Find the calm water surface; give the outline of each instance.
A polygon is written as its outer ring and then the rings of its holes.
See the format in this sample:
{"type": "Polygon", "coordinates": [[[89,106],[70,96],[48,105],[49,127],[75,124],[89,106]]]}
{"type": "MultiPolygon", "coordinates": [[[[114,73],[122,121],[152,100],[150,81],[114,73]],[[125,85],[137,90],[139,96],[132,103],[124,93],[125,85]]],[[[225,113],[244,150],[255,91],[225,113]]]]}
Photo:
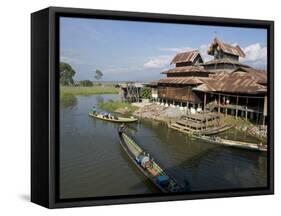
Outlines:
{"type": "MultiPolygon", "coordinates": [[[[96,197],[103,196],[158,193],[158,191],[132,163],[122,149],[118,140],[117,130],[118,124],[103,121],[89,117],[88,112],[92,106],[109,99],[118,100],[118,95],[95,95],[91,96],[77,96],[74,104],[70,106],[61,106],[60,113],[60,192],[61,198],[96,197]]],[[[145,150],[151,154],[167,173],[175,178],[182,184],[186,178],[190,183],[192,191],[198,191],[241,188],[262,187],[267,185],[267,158],[265,153],[255,152],[212,144],[190,138],[176,131],[170,129],[158,122],[141,120],[137,123],[130,124],[136,140],[145,150]]],[[[251,141],[256,140],[234,130],[221,135],[225,137],[251,141]]]]}

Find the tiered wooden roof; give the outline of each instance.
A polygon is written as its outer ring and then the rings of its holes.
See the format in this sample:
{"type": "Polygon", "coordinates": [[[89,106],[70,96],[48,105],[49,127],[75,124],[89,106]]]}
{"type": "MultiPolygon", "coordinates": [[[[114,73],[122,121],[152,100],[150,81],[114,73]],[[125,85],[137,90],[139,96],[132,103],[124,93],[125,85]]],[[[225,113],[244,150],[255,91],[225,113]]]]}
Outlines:
{"type": "Polygon", "coordinates": [[[214,55],[214,53],[215,49],[219,49],[226,53],[242,57],[245,57],[245,53],[243,51],[240,47],[239,45],[233,46],[229,44],[224,43],[217,38],[214,38],[213,42],[212,43],[208,49],[207,53],[210,55],[214,55]]]}
{"type": "Polygon", "coordinates": [[[204,79],[204,78],[193,77],[191,76],[189,77],[169,77],[163,78],[158,81],[158,84],[169,84],[186,85],[186,84],[193,85],[202,84],[204,79]]]}
{"type": "Polygon", "coordinates": [[[195,50],[191,51],[179,53],[174,57],[170,64],[185,63],[189,63],[187,62],[193,63],[193,62],[196,58],[198,55],[202,60],[202,58],[199,51],[198,50],[195,50]]]}
{"type": "Polygon", "coordinates": [[[163,74],[167,74],[184,73],[198,72],[201,73],[214,73],[206,70],[205,70],[203,66],[196,65],[192,65],[190,66],[176,67],[172,69],[171,69],[161,72],[163,74]]]}
{"type": "Polygon", "coordinates": [[[244,68],[242,67],[237,69],[230,73],[224,72],[211,75],[208,79],[202,80],[203,84],[193,89],[193,90],[207,92],[218,92],[239,93],[244,93],[257,94],[267,92],[267,87],[261,84],[267,83],[267,73],[264,71],[251,68],[244,68]]]}
{"type": "MultiPolygon", "coordinates": [[[[171,62],[171,64],[179,64],[179,66],[162,72],[162,74],[167,74],[168,76],[157,81],[157,83],[150,83],[155,86],[159,85],[178,86],[186,87],[187,86],[192,86],[192,90],[207,92],[225,92],[239,94],[237,93],[252,94],[266,94],[267,90],[267,75],[266,71],[254,69],[247,65],[242,64],[238,61],[224,58],[220,59],[215,59],[202,64],[198,62],[198,56],[201,58],[200,54],[198,50],[188,52],[180,53],[175,56],[171,62]],[[234,64],[236,69],[226,68],[227,69],[221,68],[214,72],[203,66],[210,64],[220,64],[222,63],[234,64]],[[181,63],[191,62],[189,64],[185,65],[181,63]],[[201,73],[208,74],[202,77],[201,73]]],[[[245,57],[245,54],[239,46],[233,46],[222,42],[218,39],[216,37],[208,50],[208,54],[213,55],[215,49],[219,49],[226,53],[237,56],[245,57]]]]}
{"type": "Polygon", "coordinates": [[[213,59],[211,60],[206,62],[202,65],[207,65],[205,66],[209,65],[220,64],[227,63],[225,64],[230,64],[240,67],[251,67],[245,64],[243,64],[238,61],[234,61],[230,59],[213,59]]]}

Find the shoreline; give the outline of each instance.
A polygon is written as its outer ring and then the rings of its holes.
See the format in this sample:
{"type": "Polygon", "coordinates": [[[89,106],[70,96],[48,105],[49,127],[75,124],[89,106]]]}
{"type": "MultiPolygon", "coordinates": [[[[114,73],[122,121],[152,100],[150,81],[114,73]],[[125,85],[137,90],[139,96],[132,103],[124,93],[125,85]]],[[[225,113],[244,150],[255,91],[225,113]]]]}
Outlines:
{"type": "Polygon", "coordinates": [[[111,85],[107,85],[109,86],[95,86],[91,87],[73,86],[60,86],[60,93],[59,91],[60,97],[60,103],[63,105],[70,105],[75,103],[76,99],[75,95],[85,95],[85,96],[89,95],[108,94],[117,94],[119,93],[118,89],[111,85]]]}
{"type": "Polygon", "coordinates": [[[116,88],[113,86],[94,86],[90,87],[74,86],[60,86],[60,94],[65,94],[82,95],[100,94],[118,94],[119,92],[118,88],[116,88]]]}
{"type": "MultiPolygon", "coordinates": [[[[170,107],[166,107],[155,104],[147,104],[149,105],[142,106],[137,109],[133,114],[135,116],[139,118],[153,120],[161,122],[167,124],[171,121],[173,121],[178,120],[181,116],[185,114],[184,111],[170,107]]],[[[233,125],[233,129],[245,133],[250,136],[254,137],[259,140],[265,143],[267,143],[267,128],[263,126],[257,125],[252,124],[252,123],[241,118],[235,119],[235,117],[230,116],[222,118],[224,119],[222,120],[226,123],[233,125]]]]}

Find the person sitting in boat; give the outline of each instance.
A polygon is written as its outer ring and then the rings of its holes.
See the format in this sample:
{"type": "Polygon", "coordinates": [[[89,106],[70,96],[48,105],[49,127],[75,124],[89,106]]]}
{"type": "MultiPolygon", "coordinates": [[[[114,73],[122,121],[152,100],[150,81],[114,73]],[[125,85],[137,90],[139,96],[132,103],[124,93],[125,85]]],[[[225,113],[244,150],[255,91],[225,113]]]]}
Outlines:
{"type": "Polygon", "coordinates": [[[102,115],[102,117],[108,119],[109,118],[109,114],[105,112],[103,112],[102,115]]]}
{"type": "Polygon", "coordinates": [[[92,110],[93,115],[95,115],[97,112],[95,105],[94,107],[93,105],[92,110]]]}
{"type": "Polygon", "coordinates": [[[122,123],[119,127],[119,132],[125,132],[126,128],[125,124],[122,123]]]}

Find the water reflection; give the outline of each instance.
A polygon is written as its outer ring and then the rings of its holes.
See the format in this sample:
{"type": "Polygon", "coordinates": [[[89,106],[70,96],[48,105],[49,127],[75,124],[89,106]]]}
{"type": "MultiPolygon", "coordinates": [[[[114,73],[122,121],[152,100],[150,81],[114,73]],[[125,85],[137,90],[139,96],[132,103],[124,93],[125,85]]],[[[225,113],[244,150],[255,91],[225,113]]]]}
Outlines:
{"type": "MultiPolygon", "coordinates": [[[[60,137],[60,164],[61,174],[60,178],[62,198],[89,197],[119,195],[151,194],[160,192],[155,187],[135,166],[130,160],[119,144],[117,132],[118,124],[102,121],[92,118],[87,115],[90,108],[102,101],[114,100],[118,100],[118,95],[96,95],[92,96],[76,96],[76,102],[69,106],[61,106],[60,117],[61,132],[60,137]]],[[[192,191],[198,191],[239,188],[258,187],[266,186],[267,182],[267,161],[266,154],[221,146],[194,139],[168,128],[160,122],[141,120],[137,123],[130,124],[129,127],[139,145],[152,155],[159,164],[166,170],[168,174],[174,177],[182,184],[187,178],[190,182],[192,191]]]]}
{"type": "Polygon", "coordinates": [[[76,96],[70,93],[64,93],[60,95],[60,105],[62,108],[69,107],[75,107],[77,104],[77,100],[76,96]]]}

